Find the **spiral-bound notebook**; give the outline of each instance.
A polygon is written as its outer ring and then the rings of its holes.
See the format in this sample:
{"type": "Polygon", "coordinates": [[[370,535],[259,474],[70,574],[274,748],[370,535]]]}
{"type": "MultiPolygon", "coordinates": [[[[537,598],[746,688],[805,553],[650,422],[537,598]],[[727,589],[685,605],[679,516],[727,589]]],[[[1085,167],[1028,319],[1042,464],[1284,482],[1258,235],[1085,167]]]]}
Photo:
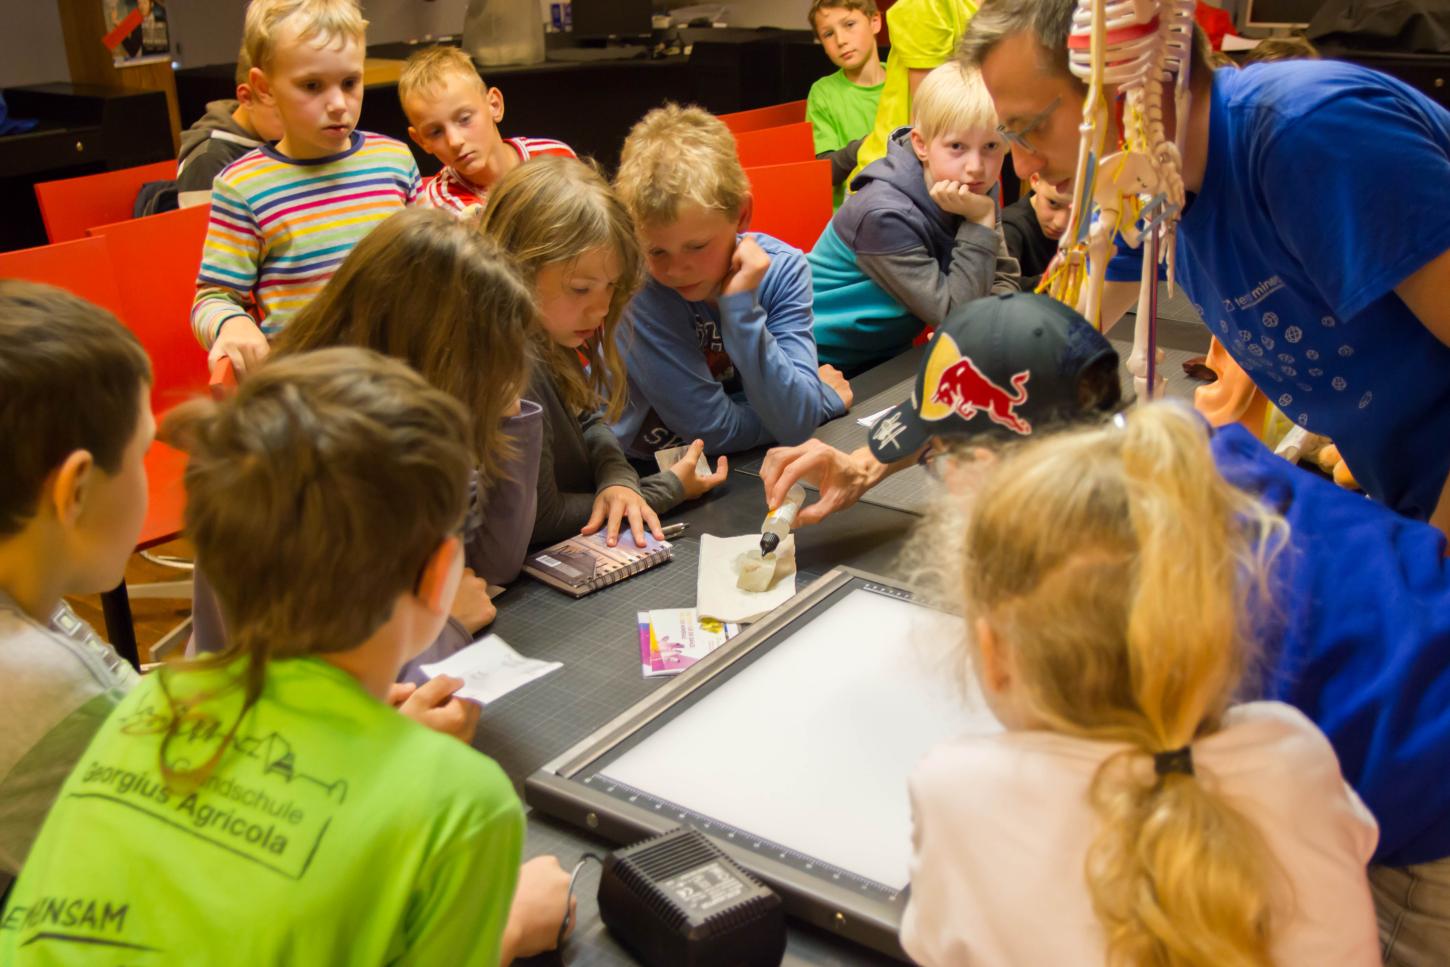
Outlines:
{"type": "Polygon", "coordinates": [[[646,534],[646,547],[638,547],[627,530],[620,534],[616,547],[608,547],[603,530],[589,536],[572,537],[530,555],[524,562],[523,571],[575,597],[580,597],[672,559],[672,545],[646,534]]]}

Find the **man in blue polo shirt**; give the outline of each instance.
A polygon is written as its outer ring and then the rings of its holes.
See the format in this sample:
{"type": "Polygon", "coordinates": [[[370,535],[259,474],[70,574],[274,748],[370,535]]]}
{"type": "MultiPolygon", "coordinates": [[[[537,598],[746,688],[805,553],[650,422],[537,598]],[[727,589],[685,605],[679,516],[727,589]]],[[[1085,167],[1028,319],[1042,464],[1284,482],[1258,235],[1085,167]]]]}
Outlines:
{"type": "MultiPolygon", "coordinates": [[[[1187,131],[1183,139],[1183,175],[1190,198],[1178,230],[1178,279],[1215,334],[1271,401],[1297,423],[1335,440],[1353,473],[1371,496],[1408,517],[1428,519],[1450,534],[1450,115],[1411,87],[1367,69],[1326,60],[1260,64],[1242,71],[1210,71],[1195,51],[1187,131]]],[[[1074,0],[989,0],[969,26],[958,55],[981,69],[1012,149],[1016,172],[1068,188],[1074,171],[1084,87],[1068,70],[1066,46],[1074,0]]],[[[1112,262],[1104,298],[1103,324],[1112,324],[1137,298],[1140,254],[1132,251],[1112,262]]],[[[1169,138],[1175,133],[1171,96],[1167,101],[1169,138]]]]}

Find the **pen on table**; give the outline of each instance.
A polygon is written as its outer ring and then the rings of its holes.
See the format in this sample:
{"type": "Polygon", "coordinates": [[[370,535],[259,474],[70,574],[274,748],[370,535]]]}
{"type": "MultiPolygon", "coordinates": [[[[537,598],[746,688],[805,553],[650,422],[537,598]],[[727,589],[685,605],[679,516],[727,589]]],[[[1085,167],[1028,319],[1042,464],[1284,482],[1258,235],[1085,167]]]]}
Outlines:
{"type": "Polygon", "coordinates": [[[687,523],[675,523],[663,527],[662,529],[665,539],[681,536],[687,528],[687,523]]]}

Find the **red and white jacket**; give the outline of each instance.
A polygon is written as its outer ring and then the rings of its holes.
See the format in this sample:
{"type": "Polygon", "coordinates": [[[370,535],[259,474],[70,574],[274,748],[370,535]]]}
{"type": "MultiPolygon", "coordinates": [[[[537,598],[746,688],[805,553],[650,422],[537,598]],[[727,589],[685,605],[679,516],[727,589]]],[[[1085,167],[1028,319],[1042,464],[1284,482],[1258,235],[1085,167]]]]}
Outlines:
{"type": "MultiPolygon", "coordinates": [[[[427,181],[417,199],[415,204],[446,210],[459,215],[470,206],[487,204],[487,189],[473,184],[448,167],[444,167],[440,172],[427,181]]],[[[513,148],[525,163],[535,157],[554,155],[573,158],[578,156],[568,145],[556,140],[541,138],[516,137],[505,139],[504,143],[513,148]]]]}

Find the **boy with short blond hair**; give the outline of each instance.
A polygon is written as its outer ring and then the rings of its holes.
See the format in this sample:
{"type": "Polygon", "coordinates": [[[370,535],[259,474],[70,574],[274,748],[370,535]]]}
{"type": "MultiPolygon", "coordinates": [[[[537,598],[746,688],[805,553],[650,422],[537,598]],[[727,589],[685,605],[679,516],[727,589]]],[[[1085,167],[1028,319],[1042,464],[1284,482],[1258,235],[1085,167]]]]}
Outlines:
{"type": "Polygon", "coordinates": [[[187,525],[231,624],[232,650],[207,662],[168,667],[144,678],[102,726],[62,790],[12,894],[0,932],[0,963],[91,963],[97,950],[144,952],[169,963],[451,963],[495,966],[515,951],[502,946],[523,836],[523,812],[508,780],[496,763],[395,713],[384,700],[400,666],[437,636],[463,569],[459,537],[473,464],[468,414],[453,397],[430,386],[404,364],[362,349],[340,347],[278,360],[252,375],[229,402],[194,401],[173,412],[167,430],[189,450],[187,525]],[[51,912],[56,897],[84,897],[97,915],[67,918],[60,931],[51,912]],[[353,541],[388,553],[338,556],[332,549],[353,541]],[[297,499],[319,488],[319,474],[335,492],[327,499],[297,499]]]}
{"type": "Polygon", "coordinates": [[[442,45],[423,49],[408,57],[398,80],[399,97],[409,122],[408,134],[417,146],[445,165],[442,170],[425,184],[419,203],[461,214],[470,206],[486,204],[488,192],[499,179],[534,156],[577,156],[569,146],[557,140],[524,137],[502,138],[496,126],[504,117],[503,92],[484,83],[469,55],[458,47],[442,45]]]}
{"type": "Polygon", "coordinates": [[[816,157],[831,159],[836,208],[844,198],[846,178],[855,167],[860,144],[873,125],[885,77],[876,42],[881,26],[881,16],[873,0],[814,0],[807,16],[812,29],[828,57],[840,69],[814,82],[807,97],[806,120],[811,121],[816,157]]]}
{"type": "Polygon", "coordinates": [[[146,481],[143,459],[154,433],[149,400],[151,366],[141,345],[110,313],[61,290],[19,280],[0,280],[0,438],[6,441],[6,471],[0,475],[0,886],[20,869],[61,786],[104,718],[137,680],[136,672],[71,611],[62,595],[94,594],[118,585],[144,520],[146,481]]]}
{"type": "Polygon", "coordinates": [[[816,315],[815,334],[822,360],[853,374],[903,352],[924,328],[936,328],[955,307],[989,294],[1019,289],[1019,266],[1008,253],[999,227],[998,180],[1005,153],[992,103],[978,73],[950,61],[930,73],[917,92],[915,127],[894,133],[888,155],[867,168],[856,181],[856,191],[840,208],[810,253],[816,315]]]}
{"type": "Polygon", "coordinates": [[[244,46],[251,63],[250,85],[263,105],[277,110],[283,134],[275,145],[262,145],[225,169],[213,182],[212,211],[190,320],[211,364],[225,357],[243,374],[268,355],[268,340],[319,291],[359,238],[418,195],[420,178],[410,151],[394,138],[355,131],[362,104],[366,25],[355,0],[253,0],[245,13],[244,46]]]}
{"type": "Polygon", "coordinates": [[[851,401],[849,386],[836,370],[819,367],[812,333],[810,271],[800,250],[761,233],[745,234],[753,211],[749,183],[737,157],[733,136],[719,119],[698,108],[669,104],[648,113],[630,132],[623,149],[615,187],[635,221],[650,278],[626,310],[631,324],[620,329],[619,345],[628,373],[629,399],[624,414],[612,427],[627,451],[638,457],[699,438],[711,454],[732,453],[770,442],[803,441],[821,422],[843,414],[851,401]]]}

